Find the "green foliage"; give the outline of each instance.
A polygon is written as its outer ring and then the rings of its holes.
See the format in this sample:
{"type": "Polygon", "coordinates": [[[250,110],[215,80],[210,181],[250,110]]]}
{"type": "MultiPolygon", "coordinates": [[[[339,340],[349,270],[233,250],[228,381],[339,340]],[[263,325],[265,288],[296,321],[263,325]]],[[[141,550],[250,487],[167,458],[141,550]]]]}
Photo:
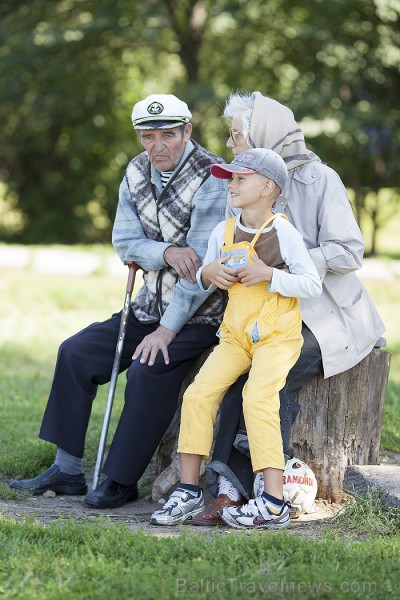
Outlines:
{"type": "MultiPolygon", "coordinates": [[[[400,452],[400,384],[396,383],[392,380],[388,384],[383,420],[382,434],[381,439],[381,446],[386,449],[395,452],[400,452]]],[[[398,368],[400,353],[399,347],[392,360],[391,369],[395,372],[398,368]]]]}
{"type": "Polygon", "coordinates": [[[19,490],[14,489],[9,487],[8,483],[0,482],[0,499],[7,501],[23,501],[29,497],[29,493],[25,491],[19,490]]]}
{"type": "Polygon", "coordinates": [[[378,194],[380,189],[398,187],[399,147],[399,110],[396,100],[400,93],[398,6],[389,0],[355,0],[350,7],[340,0],[299,2],[288,0],[216,0],[198,0],[135,2],[128,1],[32,0],[28,3],[5,1],[0,8],[0,124],[4,138],[0,150],[0,179],[4,181],[7,206],[19,218],[0,221],[0,238],[27,243],[109,241],[119,183],[128,160],[140,150],[129,119],[133,102],[154,91],[176,93],[188,102],[193,111],[194,137],[229,160],[230,154],[225,147],[226,128],[221,115],[226,96],[235,89],[258,90],[289,105],[303,123],[309,142],[320,157],[338,170],[346,184],[354,190],[357,219],[378,222],[381,202],[372,207],[365,204],[368,193],[378,194]]]}
{"type": "Polygon", "coordinates": [[[0,78],[2,85],[0,116],[5,138],[0,151],[4,179],[8,186],[8,193],[16,195],[26,228],[13,236],[27,243],[45,243],[61,240],[66,243],[83,242],[90,240],[110,241],[110,229],[115,211],[118,183],[129,156],[138,152],[139,147],[129,122],[130,107],[142,94],[143,76],[135,65],[146,58],[135,35],[142,27],[139,10],[129,18],[123,14],[124,3],[66,1],[47,4],[41,0],[34,0],[28,4],[3,6],[0,33],[3,44],[0,78]],[[124,54],[129,47],[129,57],[124,54]]]}

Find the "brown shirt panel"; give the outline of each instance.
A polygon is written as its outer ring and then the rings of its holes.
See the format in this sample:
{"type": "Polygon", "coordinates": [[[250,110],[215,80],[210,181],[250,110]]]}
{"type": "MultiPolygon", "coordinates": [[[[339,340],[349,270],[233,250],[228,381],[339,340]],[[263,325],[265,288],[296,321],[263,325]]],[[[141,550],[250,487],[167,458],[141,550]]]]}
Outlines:
{"type": "MultiPolygon", "coordinates": [[[[284,261],[281,255],[277,233],[274,227],[270,231],[261,234],[255,245],[255,249],[258,257],[267,265],[271,267],[289,272],[289,268],[284,261]]],[[[254,237],[253,233],[246,232],[237,227],[235,232],[234,241],[235,243],[244,242],[251,242],[254,237]]]]}

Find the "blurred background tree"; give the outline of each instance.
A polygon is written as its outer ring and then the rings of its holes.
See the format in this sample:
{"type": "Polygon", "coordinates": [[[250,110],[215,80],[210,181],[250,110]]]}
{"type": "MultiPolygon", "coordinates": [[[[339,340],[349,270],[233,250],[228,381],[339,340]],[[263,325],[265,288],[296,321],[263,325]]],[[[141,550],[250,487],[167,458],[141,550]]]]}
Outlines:
{"type": "Polygon", "coordinates": [[[0,147],[0,238],[4,241],[27,243],[66,243],[109,242],[119,184],[128,160],[141,150],[129,120],[133,103],[154,91],[175,94],[187,101],[193,113],[194,138],[228,160],[231,154],[225,147],[227,126],[221,118],[225,99],[232,90],[260,91],[288,105],[302,124],[309,146],[326,162],[336,169],[351,191],[356,217],[362,226],[368,218],[372,253],[377,230],[397,207],[400,139],[399,131],[400,63],[399,0],[342,0],[298,2],[294,0],[75,0],[3,0],[0,9],[0,125],[4,140],[0,147]]]}

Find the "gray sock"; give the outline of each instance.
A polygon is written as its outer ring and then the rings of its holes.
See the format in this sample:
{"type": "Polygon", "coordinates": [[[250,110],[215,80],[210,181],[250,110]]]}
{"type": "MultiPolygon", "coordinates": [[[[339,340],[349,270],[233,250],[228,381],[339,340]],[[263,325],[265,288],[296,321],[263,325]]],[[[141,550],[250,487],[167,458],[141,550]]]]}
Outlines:
{"type": "Polygon", "coordinates": [[[74,456],[68,453],[60,448],[58,448],[55,459],[54,464],[58,466],[62,472],[71,475],[78,475],[83,472],[82,463],[82,459],[74,456]]]}

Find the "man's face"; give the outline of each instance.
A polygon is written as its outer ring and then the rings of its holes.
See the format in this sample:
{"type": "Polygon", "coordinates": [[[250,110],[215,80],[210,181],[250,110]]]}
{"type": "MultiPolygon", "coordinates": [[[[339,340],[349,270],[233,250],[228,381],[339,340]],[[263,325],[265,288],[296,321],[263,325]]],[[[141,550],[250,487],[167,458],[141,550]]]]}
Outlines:
{"type": "Polygon", "coordinates": [[[232,121],[230,128],[230,135],[227,141],[226,146],[231,149],[234,155],[236,156],[249,149],[250,147],[247,142],[246,136],[243,133],[243,126],[240,118],[236,117],[232,121]]]}
{"type": "Polygon", "coordinates": [[[147,152],[151,163],[158,171],[169,171],[174,170],[181,158],[184,151],[185,146],[191,135],[192,128],[192,124],[188,124],[183,127],[178,127],[170,129],[146,130],[137,131],[143,146],[147,152]]]}

